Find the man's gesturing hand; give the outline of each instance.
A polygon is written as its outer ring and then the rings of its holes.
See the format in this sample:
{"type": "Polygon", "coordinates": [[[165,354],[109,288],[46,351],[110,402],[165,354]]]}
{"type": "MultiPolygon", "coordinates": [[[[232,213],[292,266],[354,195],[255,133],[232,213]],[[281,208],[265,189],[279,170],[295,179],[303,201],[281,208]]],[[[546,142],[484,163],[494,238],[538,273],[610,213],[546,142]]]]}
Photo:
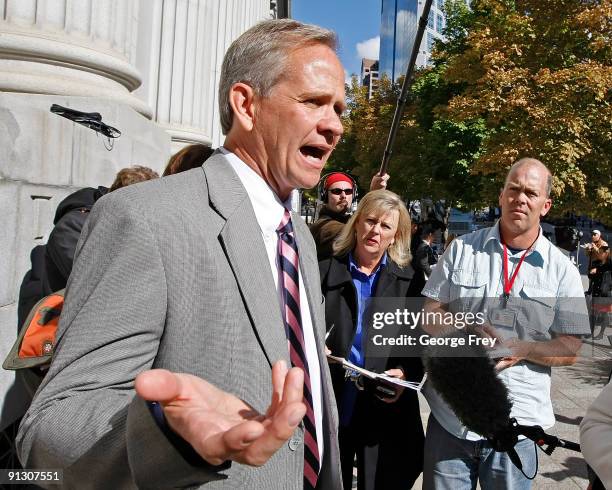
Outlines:
{"type": "Polygon", "coordinates": [[[254,466],[263,465],[291,436],[306,412],[306,407],[303,402],[304,373],[300,368],[293,368],[288,371],[284,361],[277,361],[272,368],[272,401],[265,414],[260,414],[242,400],[231,394],[223,391],[197,376],[172,372],[161,369],[149,370],[138,375],[135,382],[135,388],[138,395],[146,400],[159,402],[163,408],[167,423],[173,430],[192,446],[197,453],[210,464],[217,465],[229,460],[254,466]]]}

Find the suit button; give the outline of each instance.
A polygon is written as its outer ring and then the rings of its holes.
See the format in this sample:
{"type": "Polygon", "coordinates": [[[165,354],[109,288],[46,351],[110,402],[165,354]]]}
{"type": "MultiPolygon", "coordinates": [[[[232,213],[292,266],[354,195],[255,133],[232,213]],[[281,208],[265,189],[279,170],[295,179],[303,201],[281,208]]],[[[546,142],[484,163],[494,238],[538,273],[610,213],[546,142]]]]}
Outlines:
{"type": "Polygon", "coordinates": [[[289,440],[288,445],[290,449],[290,450],[295,451],[298,449],[301,443],[302,442],[300,438],[294,436],[289,440]]]}

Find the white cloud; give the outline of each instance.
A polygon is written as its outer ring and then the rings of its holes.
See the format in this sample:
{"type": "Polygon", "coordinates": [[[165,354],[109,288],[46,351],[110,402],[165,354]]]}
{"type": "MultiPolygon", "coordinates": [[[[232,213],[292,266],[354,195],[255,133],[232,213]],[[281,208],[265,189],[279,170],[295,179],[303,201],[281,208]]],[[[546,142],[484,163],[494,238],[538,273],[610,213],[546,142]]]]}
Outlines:
{"type": "Polygon", "coordinates": [[[356,48],[359,58],[379,59],[380,37],[379,36],[357,43],[356,48]]]}

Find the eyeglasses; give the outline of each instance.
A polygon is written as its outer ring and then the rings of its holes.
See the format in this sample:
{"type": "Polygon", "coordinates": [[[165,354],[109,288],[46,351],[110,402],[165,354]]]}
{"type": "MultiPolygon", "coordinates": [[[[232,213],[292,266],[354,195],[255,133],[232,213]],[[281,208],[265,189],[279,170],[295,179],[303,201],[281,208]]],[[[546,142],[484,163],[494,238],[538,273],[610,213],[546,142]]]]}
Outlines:
{"type": "Polygon", "coordinates": [[[351,188],[342,189],[340,188],[329,189],[330,194],[337,195],[337,196],[343,193],[344,193],[347,195],[352,195],[353,193],[353,189],[351,188]]]}

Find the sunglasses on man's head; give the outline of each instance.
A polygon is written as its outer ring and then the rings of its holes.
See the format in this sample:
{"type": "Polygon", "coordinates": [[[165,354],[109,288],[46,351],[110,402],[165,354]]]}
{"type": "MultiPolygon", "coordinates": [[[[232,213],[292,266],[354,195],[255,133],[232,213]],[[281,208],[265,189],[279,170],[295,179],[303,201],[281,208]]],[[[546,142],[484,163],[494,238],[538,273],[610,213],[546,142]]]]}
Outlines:
{"type": "Polygon", "coordinates": [[[339,188],[333,188],[335,189],[330,189],[329,192],[334,195],[339,195],[344,192],[347,195],[352,195],[354,189],[350,188],[343,189],[339,188]]]}

